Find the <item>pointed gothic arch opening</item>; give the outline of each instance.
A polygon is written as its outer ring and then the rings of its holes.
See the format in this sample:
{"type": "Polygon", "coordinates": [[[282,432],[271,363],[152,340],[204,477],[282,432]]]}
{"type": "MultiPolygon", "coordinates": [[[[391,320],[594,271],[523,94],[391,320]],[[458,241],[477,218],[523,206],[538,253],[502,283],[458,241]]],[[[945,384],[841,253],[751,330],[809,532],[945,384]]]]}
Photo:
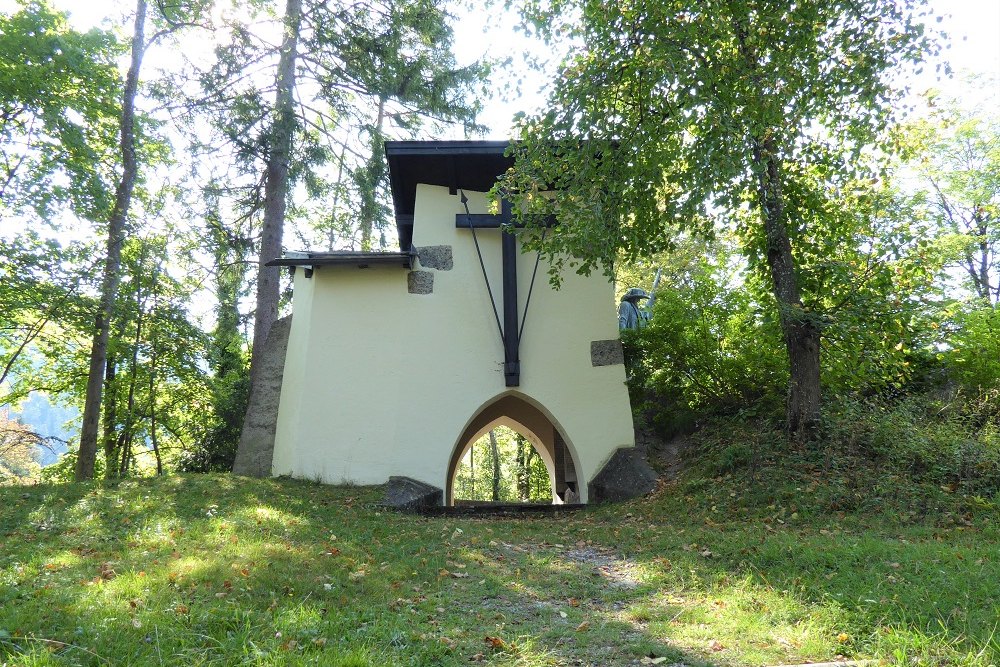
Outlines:
{"type": "Polygon", "coordinates": [[[549,474],[552,502],[556,504],[580,502],[580,490],[576,472],[577,467],[572,449],[558,425],[542,408],[520,393],[508,392],[483,405],[470,420],[457,440],[450,460],[447,478],[446,505],[455,505],[455,480],[462,460],[475,442],[498,426],[505,426],[524,436],[539,455],[549,474]]]}

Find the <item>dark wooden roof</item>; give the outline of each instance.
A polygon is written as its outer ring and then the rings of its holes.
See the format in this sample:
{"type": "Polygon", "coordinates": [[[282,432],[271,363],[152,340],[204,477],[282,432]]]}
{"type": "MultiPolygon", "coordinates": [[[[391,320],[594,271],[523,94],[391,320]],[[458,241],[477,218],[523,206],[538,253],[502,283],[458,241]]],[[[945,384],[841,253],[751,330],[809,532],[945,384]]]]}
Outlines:
{"type": "Polygon", "coordinates": [[[513,159],[503,156],[508,146],[508,141],[390,141],[385,143],[385,152],[388,163],[391,187],[400,247],[408,250],[411,245],[416,186],[421,183],[448,187],[452,195],[459,189],[483,192],[490,190],[500,175],[513,165],[513,159]]]}
{"type": "Polygon", "coordinates": [[[292,253],[268,262],[266,266],[306,266],[310,267],[325,266],[356,266],[360,268],[365,268],[375,265],[396,265],[412,269],[413,255],[409,252],[375,252],[335,251],[333,252],[308,252],[292,253]]]}

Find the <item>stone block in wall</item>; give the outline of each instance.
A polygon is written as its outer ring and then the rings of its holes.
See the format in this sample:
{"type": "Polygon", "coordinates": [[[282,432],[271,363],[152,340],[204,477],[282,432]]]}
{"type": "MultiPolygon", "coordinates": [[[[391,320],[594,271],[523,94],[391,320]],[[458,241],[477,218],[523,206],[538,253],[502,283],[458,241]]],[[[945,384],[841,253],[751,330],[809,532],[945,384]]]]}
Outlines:
{"type": "Polygon", "coordinates": [[[417,248],[417,255],[421,267],[425,269],[433,269],[445,271],[450,271],[453,267],[453,257],[452,246],[448,245],[436,245],[434,246],[426,246],[417,248]]]}
{"type": "Polygon", "coordinates": [[[430,294],[433,292],[434,274],[429,271],[417,271],[409,271],[407,280],[408,284],[408,292],[411,294],[430,294]]]}
{"type": "Polygon", "coordinates": [[[624,364],[624,355],[622,345],[620,339],[613,339],[609,340],[599,340],[591,342],[591,354],[592,366],[596,367],[612,365],[620,365],[624,364]]]}

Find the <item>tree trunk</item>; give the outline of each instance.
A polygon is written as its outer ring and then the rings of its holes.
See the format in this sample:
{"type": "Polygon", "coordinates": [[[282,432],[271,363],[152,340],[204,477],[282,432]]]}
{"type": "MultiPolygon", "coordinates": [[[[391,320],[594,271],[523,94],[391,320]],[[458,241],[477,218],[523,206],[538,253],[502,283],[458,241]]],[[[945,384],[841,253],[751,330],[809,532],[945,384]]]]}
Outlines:
{"type": "Polygon", "coordinates": [[[94,473],[98,439],[98,425],[106,363],[110,324],[120,281],[121,247],[125,237],[125,226],[138,170],[135,147],[135,104],[139,75],[145,48],[144,32],[147,4],[147,0],[137,0],[130,66],[126,76],[122,107],[120,131],[120,148],[122,160],[122,173],[116,190],[115,201],[108,223],[108,240],[100,303],[96,314],[79,449],[75,473],[76,481],[91,479],[94,473]]]}
{"type": "Polygon", "coordinates": [[[522,435],[516,434],[517,450],[517,483],[519,499],[523,502],[527,502],[530,498],[530,490],[531,466],[534,450],[531,444],[522,435]]]}
{"type": "Polygon", "coordinates": [[[359,213],[361,233],[361,250],[367,252],[372,250],[372,236],[378,212],[379,188],[385,173],[384,144],[382,133],[385,116],[385,97],[380,97],[378,102],[376,122],[373,128],[371,139],[371,152],[368,162],[363,168],[363,181],[361,185],[361,204],[359,213]]]}
{"type": "Polygon", "coordinates": [[[104,409],[102,438],[106,465],[105,470],[105,478],[110,479],[117,475],[117,450],[115,428],[117,420],[116,412],[117,404],[117,394],[115,383],[117,364],[114,353],[108,353],[106,361],[106,368],[103,397],[104,409]]]}
{"type": "Polygon", "coordinates": [[[266,263],[280,256],[282,248],[282,237],[288,188],[288,176],[295,124],[293,93],[296,78],[295,70],[303,0],[287,0],[284,22],[284,34],[276,77],[276,96],[273,127],[266,165],[263,226],[258,271],[255,320],[251,362],[251,383],[255,377],[260,365],[260,356],[271,327],[276,319],[279,299],[280,271],[278,267],[266,267],[266,263]]]}
{"type": "MultiPolygon", "coordinates": [[[[151,326],[150,348],[149,397],[150,439],[155,459],[157,477],[163,474],[162,456],[159,448],[157,435],[155,375],[158,361],[157,350],[156,328],[151,326]]],[[[159,266],[154,270],[151,289],[153,296],[153,301],[150,313],[151,318],[154,322],[158,308],[157,278],[159,270],[159,266]]]]}
{"type": "Polygon", "coordinates": [[[499,502],[500,498],[500,464],[498,446],[494,431],[490,429],[489,434],[492,462],[492,502],[499,502]]]}
{"type": "Polygon", "coordinates": [[[120,473],[123,477],[127,471],[127,458],[123,452],[131,452],[135,426],[135,395],[138,379],[138,358],[142,335],[145,300],[141,287],[142,261],[140,260],[135,278],[136,324],[131,358],[129,364],[129,382],[127,395],[125,420],[122,426],[121,436],[123,456],[120,473]]]}
{"type": "Polygon", "coordinates": [[[813,437],[819,422],[821,390],[820,379],[820,331],[817,322],[803,310],[784,210],[781,185],[780,166],[772,139],[766,137],[754,143],[754,156],[758,177],[758,204],[761,208],[767,244],[766,257],[771,274],[783,336],[789,360],[790,379],[786,407],[786,423],[788,431],[798,442],[813,437]]]}

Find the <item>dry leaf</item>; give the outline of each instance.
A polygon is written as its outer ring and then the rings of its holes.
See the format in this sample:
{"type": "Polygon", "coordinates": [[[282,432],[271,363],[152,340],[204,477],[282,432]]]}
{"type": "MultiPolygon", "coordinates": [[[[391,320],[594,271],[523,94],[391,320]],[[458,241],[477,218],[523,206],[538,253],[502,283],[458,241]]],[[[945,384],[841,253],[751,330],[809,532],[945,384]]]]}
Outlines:
{"type": "Polygon", "coordinates": [[[576,628],[576,632],[583,632],[589,629],[590,625],[588,621],[582,621],[576,628]]]}

